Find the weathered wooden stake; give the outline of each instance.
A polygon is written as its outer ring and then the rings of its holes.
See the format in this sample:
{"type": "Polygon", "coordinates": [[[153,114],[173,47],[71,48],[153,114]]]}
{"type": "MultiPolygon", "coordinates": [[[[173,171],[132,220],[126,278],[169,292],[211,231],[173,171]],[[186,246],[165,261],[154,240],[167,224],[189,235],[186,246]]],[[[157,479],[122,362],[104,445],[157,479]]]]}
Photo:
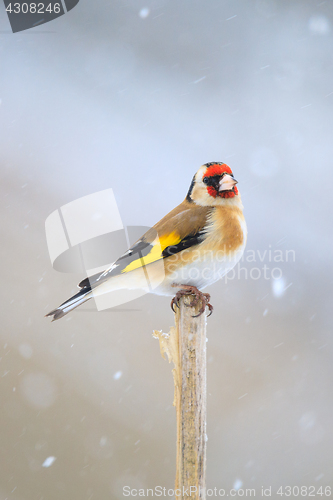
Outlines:
{"type": "Polygon", "coordinates": [[[181,298],[175,319],[176,327],[171,327],[169,335],[158,331],[154,331],[154,337],[159,338],[161,353],[164,359],[166,353],[169,359],[176,366],[173,370],[175,391],[173,404],[176,408],[177,424],[177,447],[176,480],[175,487],[177,500],[182,500],[186,498],[205,500],[206,496],[206,360],[206,312],[198,317],[194,317],[199,311],[201,305],[200,301],[194,308],[186,306],[193,300],[193,296],[186,296],[181,298]]]}

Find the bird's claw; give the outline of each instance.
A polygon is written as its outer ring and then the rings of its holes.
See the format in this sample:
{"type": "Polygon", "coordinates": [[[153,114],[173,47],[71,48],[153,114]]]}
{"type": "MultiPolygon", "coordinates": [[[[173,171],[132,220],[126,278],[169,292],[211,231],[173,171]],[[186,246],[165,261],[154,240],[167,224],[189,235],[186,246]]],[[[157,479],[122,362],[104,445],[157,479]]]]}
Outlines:
{"type": "Polygon", "coordinates": [[[178,302],[180,297],[178,299],[177,296],[176,296],[174,297],[173,298],[171,302],[171,308],[174,313],[176,313],[176,309],[175,311],[174,307],[175,305],[178,309],[179,307],[179,306],[178,302]]]}
{"type": "Polygon", "coordinates": [[[209,303],[210,299],[210,295],[207,293],[203,293],[199,291],[195,286],[184,285],[184,288],[180,289],[173,298],[171,302],[171,308],[175,314],[176,312],[173,306],[179,307],[179,301],[182,296],[187,295],[192,295],[194,296],[190,303],[185,305],[188,307],[195,307],[201,299],[201,306],[198,314],[192,317],[198,317],[204,313],[206,306],[208,307],[209,313],[207,317],[211,316],[213,310],[213,306],[209,303]]]}
{"type": "Polygon", "coordinates": [[[206,316],[209,317],[212,315],[214,309],[212,305],[209,303],[206,304],[209,310],[209,314],[206,316]]]}

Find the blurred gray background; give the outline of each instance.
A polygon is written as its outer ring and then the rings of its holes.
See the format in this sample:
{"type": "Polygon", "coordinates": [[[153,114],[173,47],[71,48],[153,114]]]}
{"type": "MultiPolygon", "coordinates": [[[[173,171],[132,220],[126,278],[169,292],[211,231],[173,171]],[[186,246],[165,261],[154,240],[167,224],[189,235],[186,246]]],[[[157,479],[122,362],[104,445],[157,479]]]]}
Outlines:
{"type": "Polygon", "coordinates": [[[209,289],[216,310],[208,322],[208,488],[255,488],[259,497],[262,486],[271,487],[273,499],[279,486],[332,486],[332,213],[333,7],[331,1],[305,0],[119,1],[81,1],[70,13],[38,28],[12,35],[4,7],[0,4],[1,236],[2,314],[0,356],[1,407],[0,500],[122,499],[124,486],[147,488],[174,486],[176,427],[171,366],[160,357],[158,341],[152,338],[153,328],[168,331],[173,322],[169,298],[147,295],[115,310],[96,312],[88,305],[53,324],[42,316],[74,292],[82,274],[61,274],[52,269],[46,244],[44,224],[50,213],[72,200],[112,187],[125,225],[152,225],[183,199],[194,173],[203,162],[224,161],[232,167],[242,195],[249,234],[247,249],[267,253],[264,262],[242,262],[242,268],[280,267],[284,275],[278,280],[244,278],[218,282],[209,289]],[[269,263],[268,250],[295,251],[295,261],[269,263]]]}

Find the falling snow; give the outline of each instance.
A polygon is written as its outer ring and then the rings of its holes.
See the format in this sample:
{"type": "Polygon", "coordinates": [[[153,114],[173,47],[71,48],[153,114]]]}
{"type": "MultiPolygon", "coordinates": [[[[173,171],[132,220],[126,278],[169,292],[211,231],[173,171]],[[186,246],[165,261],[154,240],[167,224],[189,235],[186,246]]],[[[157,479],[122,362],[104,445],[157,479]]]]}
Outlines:
{"type": "Polygon", "coordinates": [[[241,479],[236,479],[233,485],[233,489],[237,491],[238,490],[242,487],[243,483],[241,479]]]}
{"type": "Polygon", "coordinates": [[[51,466],[52,466],[56,459],[56,457],[54,456],[48,456],[50,457],[46,458],[42,465],[43,467],[47,468],[51,466]]]}
{"type": "Polygon", "coordinates": [[[330,22],[328,18],[326,16],[322,15],[315,15],[309,19],[308,26],[311,33],[315,35],[327,35],[330,33],[331,29],[330,22]]]}
{"type": "Polygon", "coordinates": [[[139,17],[141,17],[143,19],[148,17],[150,13],[150,9],[146,7],[142,8],[139,12],[139,17]]]}
{"type": "Polygon", "coordinates": [[[122,371],[117,371],[114,375],[114,377],[113,375],[114,380],[119,380],[122,376],[122,371]]]}
{"type": "Polygon", "coordinates": [[[282,277],[277,279],[272,280],[272,289],[273,295],[277,298],[279,298],[283,296],[288,288],[293,285],[290,282],[287,286],[285,279],[282,277]]]}

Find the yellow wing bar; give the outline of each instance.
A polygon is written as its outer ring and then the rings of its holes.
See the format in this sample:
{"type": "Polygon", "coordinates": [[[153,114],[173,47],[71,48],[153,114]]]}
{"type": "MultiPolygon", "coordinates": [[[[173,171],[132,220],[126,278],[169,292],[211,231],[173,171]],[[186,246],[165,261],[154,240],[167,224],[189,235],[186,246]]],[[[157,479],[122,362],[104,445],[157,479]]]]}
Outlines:
{"type": "Polygon", "coordinates": [[[154,240],[152,248],[148,254],[133,261],[126,267],[120,273],[126,273],[133,270],[147,265],[163,258],[162,254],[165,249],[170,246],[177,245],[181,240],[179,234],[174,232],[158,237],[154,240]]]}

